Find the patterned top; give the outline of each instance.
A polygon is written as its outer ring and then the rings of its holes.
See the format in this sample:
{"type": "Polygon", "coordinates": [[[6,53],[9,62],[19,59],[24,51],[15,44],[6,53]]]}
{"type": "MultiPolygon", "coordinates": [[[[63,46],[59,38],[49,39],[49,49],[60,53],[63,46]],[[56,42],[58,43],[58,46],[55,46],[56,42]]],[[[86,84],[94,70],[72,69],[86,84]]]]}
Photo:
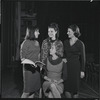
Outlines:
{"type": "Polygon", "coordinates": [[[63,44],[62,41],[58,40],[53,41],[53,42],[49,40],[51,39],[48,38],[44,40],[43,41],[41,49],[41,57],[40,58],[43,63],[47,58],[49,55],[49,51],[52,45],[57,42],[60,44],[63,44]]]}

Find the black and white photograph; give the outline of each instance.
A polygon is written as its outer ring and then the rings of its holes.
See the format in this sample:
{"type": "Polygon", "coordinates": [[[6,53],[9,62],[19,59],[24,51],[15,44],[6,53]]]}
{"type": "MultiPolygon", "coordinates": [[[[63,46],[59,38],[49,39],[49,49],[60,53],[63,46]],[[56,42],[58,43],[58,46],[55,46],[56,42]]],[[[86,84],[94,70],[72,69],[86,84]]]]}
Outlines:
{"type": "Polygon", "coordinates": [[[100,52],[99,36],[100,32],[100,1],[98,0],[39,0],[0,0],[0,28],[1,32],[0,37],[1,37],[0,42],[0,98],[41,98],[39,99],[46,98],[61,98],[61,99],[65,98],[69,100],[74,99],[100,100],[100,58],[99,60],[100,52]]]}

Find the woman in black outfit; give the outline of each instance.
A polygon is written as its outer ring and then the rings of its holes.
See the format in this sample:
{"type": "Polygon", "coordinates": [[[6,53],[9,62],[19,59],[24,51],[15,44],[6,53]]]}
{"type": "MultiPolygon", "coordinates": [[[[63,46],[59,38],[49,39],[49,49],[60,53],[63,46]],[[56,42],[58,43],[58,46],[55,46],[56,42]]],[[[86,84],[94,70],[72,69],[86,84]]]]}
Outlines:
{"type": "Polygon", "coordinates": [[[65,54],[67,61],[67,81],[65,83],[65,96],[68,98],[78,98],[79,82],[79,77],[81,76],[82,79],[84,77],[85,65],[85,48],[84,43],[80,40],[77,38],[81,35],[80,32],[79,27],[76,25],[71,25],[68,27],[68,31],[67,33],[69,40],[65,40],[64,42],[64,46],[65,54]],[[81,62],[79,59],[81,56],[81,62]]]}

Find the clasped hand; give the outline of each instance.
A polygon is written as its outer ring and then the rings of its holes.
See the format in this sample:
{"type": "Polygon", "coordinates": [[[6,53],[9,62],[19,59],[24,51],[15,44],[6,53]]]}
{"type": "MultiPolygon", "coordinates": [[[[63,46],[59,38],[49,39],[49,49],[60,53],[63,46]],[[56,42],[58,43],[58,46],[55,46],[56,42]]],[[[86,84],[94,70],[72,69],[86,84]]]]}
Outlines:
{"type": "Polygon", "coordinates": [[[60,83],[56,80],[49,79],[51,80],[48,81],[55,84],[59,84],[60,83]]]}

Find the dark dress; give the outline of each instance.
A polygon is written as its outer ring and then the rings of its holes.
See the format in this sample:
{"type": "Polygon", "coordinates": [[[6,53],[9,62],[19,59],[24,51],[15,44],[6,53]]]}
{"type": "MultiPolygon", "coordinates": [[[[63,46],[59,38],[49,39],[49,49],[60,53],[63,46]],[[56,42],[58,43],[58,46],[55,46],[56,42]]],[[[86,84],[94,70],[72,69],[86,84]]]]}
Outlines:
{"type": "Polygon", "coordinates": [[[65,40],[64,43],[64,48],[65,54],[67,61],[67,82],[66,80],[65,84],[64,88],[65,86],[65,91],[67,91],[73,93],[73,94],[78,92],[79,88],[79,81],[80,75],[80,71],[84,71],[85,69],[85,48],[83,42],[81,40],[77,40],[72,46],[70,45],[69,40],[65,40]]]}

